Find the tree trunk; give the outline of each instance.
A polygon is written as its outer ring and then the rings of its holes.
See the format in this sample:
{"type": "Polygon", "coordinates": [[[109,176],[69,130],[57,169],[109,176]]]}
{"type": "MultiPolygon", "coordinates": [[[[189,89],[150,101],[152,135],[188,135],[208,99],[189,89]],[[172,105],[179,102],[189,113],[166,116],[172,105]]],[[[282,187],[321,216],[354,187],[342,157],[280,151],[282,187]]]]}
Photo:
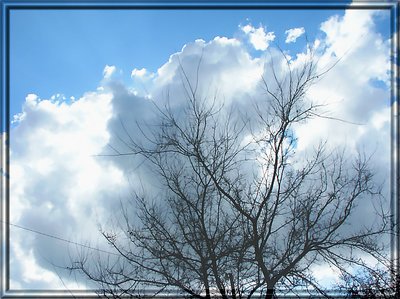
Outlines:
{"type": "Polygon", "coordinates": [[[232,273],[229,273],[229,278],[231,286],[231,295],[232,299],[236,299],[236,292],[235,288],[234,281],[232,273]]]}
{"type": "Polygon", "coordinates": [[[272,299],[276,296],[274,296],[275,291],[274,287],[270,288],[267,288],[267,293],[266,291],[265,299],[272,299]]]}

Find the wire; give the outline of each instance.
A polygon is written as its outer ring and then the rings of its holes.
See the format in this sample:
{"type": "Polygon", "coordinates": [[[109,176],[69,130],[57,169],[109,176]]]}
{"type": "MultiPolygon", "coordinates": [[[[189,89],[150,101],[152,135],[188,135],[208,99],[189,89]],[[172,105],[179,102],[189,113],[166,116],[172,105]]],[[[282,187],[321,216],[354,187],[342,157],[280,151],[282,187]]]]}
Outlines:
{"type": "Polygon", "coordinates": [[[119,256],[119,254],[111,252],[101,249],[93,247],[79,243],[72,241],[56,236],[46,233],[28,228],[15,224],[9,222],[1,221],[2,222],[9,225],[20,229],[38,234],[44,236],[51,238],[71,244],[75,245],[89,249],[94,250],[105,253],[113,255],[119,256]]]}

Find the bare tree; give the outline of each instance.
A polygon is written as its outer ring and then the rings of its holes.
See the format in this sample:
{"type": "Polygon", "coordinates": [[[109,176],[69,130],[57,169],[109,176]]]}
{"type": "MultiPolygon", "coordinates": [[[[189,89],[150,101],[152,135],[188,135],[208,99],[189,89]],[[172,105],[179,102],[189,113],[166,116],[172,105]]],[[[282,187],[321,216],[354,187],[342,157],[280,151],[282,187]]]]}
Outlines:
{"type": "Polygon", "coordinates": [[[309,157],[298,157],[295,150],[297,141],[292,127],[313,117],[324,117],[319,106],[307,100],[305,92],[329,70],[317,73],[317,60],[310,50],[302,66],[295,66],[282,54],[285,70],[277,70],[275,62],[271,62],[269,75],[260,80],[265,93],[264,101],[255,105],[256,122],[239,116],[233,109],[228,112],[213,99],[201,96],[197,88],[198,72],[195,82],[191,81],[181,64],[182,89],[187,99],[184,117],[176,115],[168,105],[157,107],[161,122],[149,132],[142,129],[144,143],[132,138],[126,129],[127,137],[122,143],[128,150],[123,153],[142,156],[164,185],[163,193],[153,198],[135,192],[133,208],[123,207],[123,237],[107,229],[103,231],[103,235],[119,255],[111,262],[107,260],[94,268],[86,263],[84,257],[70,268],[81,271],[91,279],[101,283],[103,292],[116,297],[122,294],[139,294],[145,288],[152,288],[155,294],[175,288],[197,298],[210,298],[214,293],[223,298],[250,298],[257,295],[272,299],[280,288],[296,292],[301,288],[325,293],[309,268],[316,263],[325,263],[344,272],[350,266],[365,266],[360,254],[367,254],[379,260],[383,257],[384,249],[379,241],[382,234],[388,232],[388,215],[382,212],[380,221],[358,227],[349,225],[358,202],[369,199],[381,201],[380,186],[374,182],[374,173],[369,166],[369,157],[362,153],[350,159],[342,149],[329,150],[323,142],[309,157]]]}
{"type": "Polygon", "coordinates": [[[391,261],[387,260],[387,261],[380,263],[374,267],[370,266],[366,266],[358,269],[357,271],[349,272],[343,272],[338,287],[346,293],[347,293],[349,298],[371,299],[374,298],[397,298],[399,283],[398,265],[391,261]]]}

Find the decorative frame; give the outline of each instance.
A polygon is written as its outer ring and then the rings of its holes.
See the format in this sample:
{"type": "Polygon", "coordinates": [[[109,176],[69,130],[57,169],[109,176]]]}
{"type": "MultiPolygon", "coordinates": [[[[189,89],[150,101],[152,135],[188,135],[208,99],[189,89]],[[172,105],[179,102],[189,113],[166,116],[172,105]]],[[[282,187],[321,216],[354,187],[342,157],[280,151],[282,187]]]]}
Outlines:
{"type": "MultiPolygon", "coordinates": [[[[10,180],[9,173],[10,167],[10,161],[7,136],[10,132],[10,65],[9,61],[10,55],[10,12],[18,9],[33,10],[54,9],[81,10],[112,9],[135,10],[149,9],[153,10],[174,9],[207,9],[214,10],[233,9],[237,10],[244,9],[342,9],[349,8],[378,9],[390,10],[391,16],[391,35],[397,37],[396,41],[392,41],[391,47],[393,60],[392,69],[392,87],[391,94],[392,102],[396,102],[398,108],[398,73],[399,59],[397,55],[399,47],[398,31],[399,3],[395,1],[391,2],[373,1],[352,3],[351,7],[346,3],[335,1],[309,1],[305,2],[289,1],[276,2],[268,1],[254,1],[250,2],[240,1],[221,1],[217,2],[201,1],[128,1],[114,2],[92,1],[75,1],[67,2],[2,0],[1,5],[1,63],[2,67],[0,84],[1,96],[1,116],[0,131],[5,133],[5,137],[1,142],[1,156],[0,165],[2,169],[1,184],[1,234],[2,246],[0,247],[1,265],[0,298],[99,298],[91,291],[55,291],[51,290],[35,291],[26,290],[22,291],[11,290],[9,284],[9,255],[9,212],[11,203],[9,190],[10,180]]],[[[391,242],[393,258],[398,255],[400,241],[399,220],[400,208],[398,190],[400,171],[398,167],[399,143],[398,133],[399,123],[398,111],[392,111],[392,142],[391,147],[393,155],[392,160],[391,181],[391,207],[396,216],[396,223],[391,242]]],[[[343,294],[332,294],[338,298],[343,294]]],[[[177,298],[174,294],[170,296],[170,298],[177,298]]],[[[394,265],[399,271],[399,264],[394,265]]]]}

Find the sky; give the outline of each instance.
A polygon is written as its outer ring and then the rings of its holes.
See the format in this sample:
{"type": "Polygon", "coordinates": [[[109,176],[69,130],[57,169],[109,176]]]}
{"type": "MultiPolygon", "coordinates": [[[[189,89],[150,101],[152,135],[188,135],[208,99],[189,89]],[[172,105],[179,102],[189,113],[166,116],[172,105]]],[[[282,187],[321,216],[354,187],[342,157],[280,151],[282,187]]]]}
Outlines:
{"type": "MultiPolygon", "coordinates": [[[[293,63],[300,62],[306,50],[306,40],[315,47],[320,63],[319,70],[327,69],[340,58],[340,62],[308,92],[307,96],[329,108],[329,116],[348,121],[343,122],[317,118],[293,128],[298,141],[296,151],[305,153],[328,136],[329,147],[345,145],[352,154],[359,148],[374,154],[373,165],[377,170],[377,179],[384,181],[387,193],[390,164],[390,121],[391,113],[390,90],[390,11],[366,10],[212,10],[13,10],[10,17],[10,185],[10,222],[28,228],[74,242],[108,248],[98,233],[98,223],[106,224],[123,199],[127,197],[139,180],[150,186],[154,183],[149,175],[138,170],[139,161],[129,157],[122,159],[108,159],[97,155],[107,153],[123,134],[121,119],[132,132],[136,121],[154,121],[150,99],[163,104],[166,89],[172,92],[171,103],[178,111],[184,101],[179,92],[179,62],[191,73],[202,56],[203,65],[199,74],[200,89],[219,93],[229,107],[233,102],[248,110],[249,101],[261,97],[258,81],[268,73],[268,59],[282,49],[293,63]]],[[[11,226],[10,280],[12,289],[46,289],[87,288],[87,282],[70,276],[53,265],[65,264],[72,251],[70,243],[11,226]]],[[[322,266],[314,269],[322,279],[334,279],[335,275],[322,266]]],[[[361,207],[360,214],[371,213],[367,207],[361,207]]]]}
{"type": "MultiPolygon", "coordinates": [[[[96,88],[99,78],[105,65],[114,65],[124,73],[122,78],[129,85],[131,68],[146,68],[153,73],[166,62],[171,54],[179,51],[186,43],[200,38],[208,41],[217,36],[233,37],[238,34],[238,25],[250,23],[257,27],[261,24],[276,35],[275,42],[284,45],[285,31],[291,28],[305,28],[308,38],[312,40],[323,33],[318,30],[321,21],[340,11],[330,10],[249,10],[245,11],[237,10],[208,11],[198,10],[169,10],[167,14],[162,10],[139,11],[131,10],[117,10],[113,11],[93,10],[16,10],[11,12],[10,38],[10,50],[11,116],[19,112],[27,93],[36,93],[46,98],[58,93],[68,98],[72,96],[78,97],[88,90],[96,88]]],[[[387,37],[389,30],[387,25],[379,29],[387,37]]],[[[296,49],[297,43],[292,43],[289,48],[296,49]]],[[[378,26],[385,23],[378,19],[378,26]]]]}

